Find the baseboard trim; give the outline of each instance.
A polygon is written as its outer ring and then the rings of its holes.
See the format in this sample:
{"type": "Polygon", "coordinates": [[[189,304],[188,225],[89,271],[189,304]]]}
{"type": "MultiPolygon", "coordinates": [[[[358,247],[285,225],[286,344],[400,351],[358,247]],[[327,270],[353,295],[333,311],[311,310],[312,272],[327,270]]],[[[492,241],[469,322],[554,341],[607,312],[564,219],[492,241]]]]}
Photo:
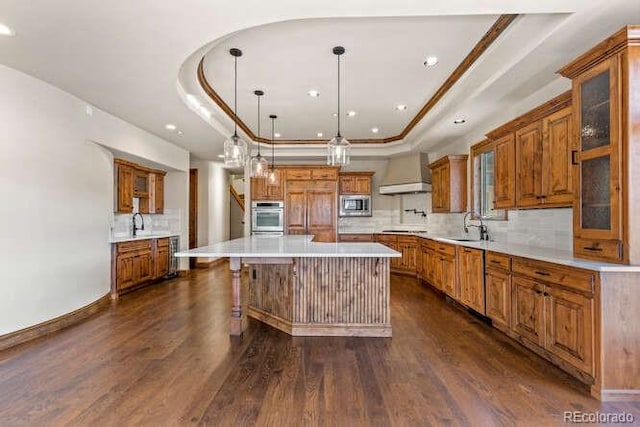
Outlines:
{"type": "Polygon", "coordinates": [[[227,261],[229,259],[227,258],[217,258],[217,259],[210,261],[196,261],[196,268],[210,268],[223,263],[227,261]]]}
{"type": "Polygon", "coordinates": [[[89,304],[74,311],[44,322],[7,334],[0,336],[0,351],[13,347],[18,345],[47,335],[78,323],[101,310],[111,305],[112,301],[111,294],[109,293],[99,299],[89,304]]]}

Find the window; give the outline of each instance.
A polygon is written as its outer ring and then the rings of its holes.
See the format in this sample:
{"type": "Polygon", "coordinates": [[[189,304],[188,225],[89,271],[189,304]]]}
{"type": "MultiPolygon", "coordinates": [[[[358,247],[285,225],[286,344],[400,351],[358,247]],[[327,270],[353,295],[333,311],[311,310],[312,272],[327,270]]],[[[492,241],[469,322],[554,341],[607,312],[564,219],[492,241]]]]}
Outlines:
{"type": "Polygon", "coordinates": [[[495,145],[492,141],[486,140],[471,147],[471,163],[472,167],[471,182],[472,217],[476,219],[501,220],[506,220],[506,210],[495,209],[495,145]]]}

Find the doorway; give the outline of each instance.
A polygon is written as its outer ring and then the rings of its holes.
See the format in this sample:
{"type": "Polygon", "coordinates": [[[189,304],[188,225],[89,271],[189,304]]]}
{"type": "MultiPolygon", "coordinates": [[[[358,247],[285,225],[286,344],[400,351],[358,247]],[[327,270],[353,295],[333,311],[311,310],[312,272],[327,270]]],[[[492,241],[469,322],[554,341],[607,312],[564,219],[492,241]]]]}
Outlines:
{"type": "MultiPolygon", "coordinates": [[[[198,169],[190,169],[189,172],[189,249],[197,247],[197,234],[198,212],[198,169]]],[[[193,257],[189,257],[189,268],[194,269],[196,265],[197,259],[193,257]]]]}

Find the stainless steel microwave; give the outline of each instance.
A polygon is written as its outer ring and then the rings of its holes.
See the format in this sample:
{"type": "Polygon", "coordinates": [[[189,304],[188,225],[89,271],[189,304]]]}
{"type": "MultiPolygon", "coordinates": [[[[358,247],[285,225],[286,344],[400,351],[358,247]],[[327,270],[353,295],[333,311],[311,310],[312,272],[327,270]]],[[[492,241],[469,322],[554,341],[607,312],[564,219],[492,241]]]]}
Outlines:
{"type": "Polygon", "coordinates": [[[371,201],[371,195],[339,195],[339,217],[358,216],[372,216],[371,201]]]}

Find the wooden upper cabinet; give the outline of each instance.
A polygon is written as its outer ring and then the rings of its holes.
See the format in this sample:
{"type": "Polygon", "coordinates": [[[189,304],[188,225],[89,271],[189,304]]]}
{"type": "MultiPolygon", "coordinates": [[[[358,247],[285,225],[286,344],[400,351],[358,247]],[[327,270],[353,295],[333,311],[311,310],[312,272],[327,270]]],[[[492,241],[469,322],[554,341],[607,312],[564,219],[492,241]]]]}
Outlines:
{"type": "Polygon", "coordinates": [[[506,209],[516,207],[516,196],[515,189],[516,175],[515,152],[515,144],[514,133],[509,133],[495,141],[495,173],[494,177],[495,183],[495,207],[498,209],[506,209]]]}
{"type": "Polygon", "coordinates": [[[371,194],[372,188],[372,178],[373,172],[355,172],[351,173],[339,173],[339,193],[342,195],[367,195],[371,194]]]}
{"type": "Polygon", "coordinates": [[[575,148],[572,129],[572,108],[565,108],[549,116],[542,120],[543,133],[542,162],[542,194],[544,204],[562,205],[567,206],[571,205],[573,200],[573,171],[572,159],[575,148]]]}
{"type": "Polygon", "coordinates": [[[160,214],[164,213],[164,174],[156,174],[155,187],[155,198],[154,196],[155,204],[155,213],[160,214]]]}
{"type": "Polygon", "coordinates": [[[629,264],[640,264],[640,180],[640,153],[636,142],[640,140],[640,50],[640,26],[634,25],[625,27],[559,70],[560,74],[571,79],[574,101],[573,128],[573,138],[576,142],[575,166],[573,172],[574,189],[573,208],[574,223],[573,230],[575,256],[602,261],[629,264]]]}
{"type": "Polygon", "coordinates": [[[516,184],[516,202],[518,207],[536,206],[541,203],[542,195],[542,129],[541,122],[535,122],[515,132],[516,162],[517,177],[516,184]]]}
{"type": "Polygon", "coordinates": [[[430,164],[429,166],[432,176],[432,211],[435,213],[458,213],[467,211],[467,163],[468,155],[448,155],[430,164]]]}
{"type": "Polygon", "coordinates": [[[134,171],[132,167],[124,164],[116,164],[117,173],[115,174],[117,178],[116,185],[116,207],[115,211],[118,213],[131,213],[133,210],[134,171]]]}
{"type": "Polygon", "coordinates": [[[278,201],[284,201],[284,191],[285,181],[283,178],[284,172],[280,169],[275,169],[275,173],[279,176],[278,185],[270,185],[266,178],[258,178],[252,177],[250,181],[251,189],[251,199],[255,201],[265,200],[278,201]]]}

